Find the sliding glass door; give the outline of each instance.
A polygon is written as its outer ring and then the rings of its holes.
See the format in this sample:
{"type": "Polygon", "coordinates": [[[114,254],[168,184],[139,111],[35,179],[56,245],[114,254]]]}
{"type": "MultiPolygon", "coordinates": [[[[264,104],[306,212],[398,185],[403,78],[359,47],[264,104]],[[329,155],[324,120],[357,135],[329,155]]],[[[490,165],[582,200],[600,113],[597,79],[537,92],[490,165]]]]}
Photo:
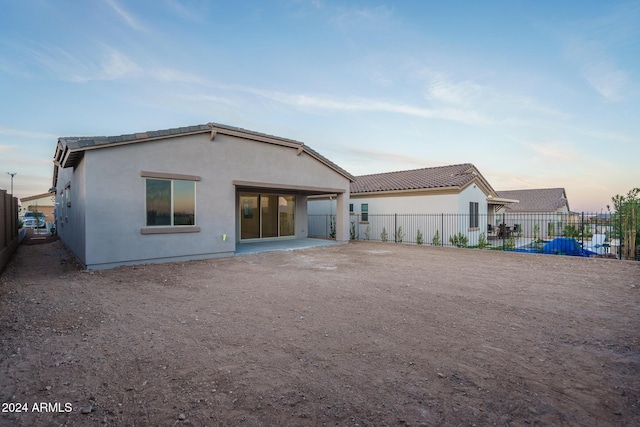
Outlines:
{"type": "Polygon", "coordinates": [[[245,239],[260,238],[260,223],[259,200],[259,194],[242,194],[240,197],[240,219],[241,239],[245,239]]]}
{"type": "Polygon", "coordinates": [[[246,193],[241,193],[239,197],[240,211],[240,235],[242,240],[248,239],[271,238],[290,236],[295,236],[295,196],[289,195],[246,193]]]}

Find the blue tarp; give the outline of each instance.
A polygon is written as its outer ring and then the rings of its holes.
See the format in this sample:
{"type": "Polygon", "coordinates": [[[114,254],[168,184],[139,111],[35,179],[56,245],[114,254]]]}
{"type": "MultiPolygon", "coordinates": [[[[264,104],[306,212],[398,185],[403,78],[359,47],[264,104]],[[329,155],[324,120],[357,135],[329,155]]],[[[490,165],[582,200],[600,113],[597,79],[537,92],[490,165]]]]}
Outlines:
{"type": "Polygon", "coordinates": [[[537,253],[550,254],[588,257],[597,253],[584,249],[578,241],[573,238],[562,237],[560,238],[556,238],[546,243],[540,248],[531,247],[525,248],[525,247],[516,249],[515,251],[520,252],[537,253]]]}

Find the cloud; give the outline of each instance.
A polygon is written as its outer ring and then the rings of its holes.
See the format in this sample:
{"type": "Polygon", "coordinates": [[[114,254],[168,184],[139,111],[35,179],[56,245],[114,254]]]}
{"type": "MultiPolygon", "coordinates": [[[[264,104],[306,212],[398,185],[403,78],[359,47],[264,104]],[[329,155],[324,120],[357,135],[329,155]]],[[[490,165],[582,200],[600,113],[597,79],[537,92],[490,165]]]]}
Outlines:
{"type": "Polygon", "coordinates": [[[73,74],[68,77],[70,81],[82,83],[95,80],[114,80],[131,77],[136,77],[141,75],[143,70],[139,65],[123,53],[116,49],[112,48],[107,48],[99,65],[84,67],[86,72],[73,74]]]}
{"type": "Polygon", "coordinates": [[[612,102],[625,100],[631,81],[630,73],[623,68],[620,64],[624,63],[629,46],[637,43],[637,37],[640,32],[640,2],[636,1],[615,6],[611,8],[609,13],[589,21],[577,22],[570,26],[564,35],[565,43],[564,52],[568,59],[577,65],[580,74],[592,88],[606,100],[612,102]],[[616,56],[619,47],[625,55],[616,56]]]}
{"type": "Polygon", "coordinates": [[[375,112],[400,114],[430,119],[448,120],[468,124],[491,124],[491,121],[474,111],[465,110],[454,108],[439,108],[435,109],[423,108],[410,105],[368,98],[351,98],[343,99],[302,94],[290,94],[279,92],[236,86],[234,88],[275,101],[302,109],[335,112],[375,112]]]}
{"type": "Polygon", "coordinates": [[[618,67],[614,59],[610,56],[605,47],[600,41],[589,41],[573,35],[568,42],[566,47],[565,52],[569,59],[578,65],[580,73],[587,83],[607,101],[618,101],[623,99],[625,95],[626,89],[630,81],[628,73],[618,67]]]}
{"type": "MultiPolygon", "coordinates": [[[[8,128],[0,125],[0,135],[15,136],[23,138],[42,139],[57,139],[57,136],[52,134],[30,131],[8,128]]],[[[11,146],[8,147],[11,148],[11,146]]]]}
{"type": "Polygon", "coordinates": [[[135,30],[140,31],[146,31],[146,29],[133,17],[131,13],[127,11],[114,0],[106,0],[107,4],[125,21],[128,26],[135,30]]]}
{"type": "Polygon", "coordinates": [[[149,70],[149,74],[155,79],[159,81],[166,82],[181,82],[201,84],[207,84],[207,80],[200,76],[191,73],[185,72],[176,69],[168,68],[162,68],[156,68],[149,70]]]}
{"type": "Polygon", "coordinates": [[[569,118],[568,114],[562,112],[544,105],[535,99],[525,96],[504,93],[489,85],[482,85],[468,80],[454,81],[446,73],[424,70],[419,73],[426,79],[425,99],[433,104],[451,106],[471,110],[486,111],[501,118],[494,121],[508,125],[525,125],[525,120],[509,118],[514,112],[523,110],[564,119],[569,118]]]}
{"type": "Polygon", "coordinates": [[[371,8],[341,7],[335,10],[331,21],[341,28],[351,28],[355,26],[366,25],[379,25],[389,20],[393,14],[391,10],[386,6],[382,5],[371,8]]]}
{"type": "Polygon", "coordinates": [[[603,97],[609,101],[618,101],[623,99],[626,88],[629,82],[629,74],[623,70],[617,68],[613,61],[608,59],[598,61],[588,62],[583,66],[582,71],[583,75],[590,85],[603,97]]]}
{"type": "Polygon", "coordinates": [[[354,148],[350,148],[343,151],[348,155],[355,155],[360,162],[364,162],[377,161],[384,162],[387,168],[391,168],[391,164],[413,165],[420,168],[436,166],[440,166],[443,164],[430,160],[422,159],[415,156],[402,155],[394,152],[390,152],[370,150],[365,150],[354,148]]]}
{"type": "Polygon", "coordinates": [[[14,145],[0,144],[0,153],[2,153],[4,155],[8,155],[9,153],[13,153],[18,152],[18,146],[14,145]]]}
{"type": "Polygon", "coordinates": [[[444,73],[435,73],[429,80],[426,90],[426,98],[434,101],[452,105],[468,107],[476,103],[475,102],[482,94],[487,92],[486,88],[471,82],[467,81],[456,83],[451,82],[444,73]]]}
{"type": "Polygon", "coordinates": [[[175,0],[165,0],[165,3],[170,10],[175,14],[181,17],[190,21],[197,22],[205,22],[204,18],[199,12],[188,7],[184,5],[181,1],[175,0]]]}
{"type": "Polygon", "coordinates": [[[521,144],[541,157],[543,161],[548,162],[569,163],[578,161],[581,156],[580,152],[571,147],[566,147],[566,144],[552,143],[538,144],[526,143],[521,144]]]}

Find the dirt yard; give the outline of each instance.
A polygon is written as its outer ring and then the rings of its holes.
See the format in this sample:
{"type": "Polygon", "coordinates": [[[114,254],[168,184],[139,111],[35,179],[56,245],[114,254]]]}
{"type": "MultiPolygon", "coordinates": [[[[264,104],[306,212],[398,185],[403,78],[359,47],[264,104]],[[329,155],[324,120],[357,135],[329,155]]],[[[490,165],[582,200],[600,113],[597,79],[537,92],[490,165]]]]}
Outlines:
{"type": "Polygon", "coordinates": [[[640,263],[633,262],[372,243],[352,243],[348,245],[194,262],[120,268],[96,273],[80,270],[59,241],[21,246],[0,278],[0,425],[22,426],[91,425],[138,426],[231,426],[538,425],[621,426],[640,425],[640,263]]]}

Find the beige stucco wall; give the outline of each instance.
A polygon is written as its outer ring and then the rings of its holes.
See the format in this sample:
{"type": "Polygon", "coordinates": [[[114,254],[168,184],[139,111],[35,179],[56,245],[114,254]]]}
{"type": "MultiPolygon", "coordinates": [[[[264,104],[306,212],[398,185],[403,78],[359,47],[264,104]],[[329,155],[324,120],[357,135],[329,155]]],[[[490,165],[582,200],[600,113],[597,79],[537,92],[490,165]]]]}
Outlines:
{"type": "Polygon", "coordinates": [[[21,199],[22,209],[21,213],[23,214],[28,211],[35,211],[42,212],[45,216],[45,220],[48,222],[54,222],[54,217],[53,213],[55,208],[54,201],[55,203],[55,194],[51,193],[40,197],[34,198],[21,199]]]}

